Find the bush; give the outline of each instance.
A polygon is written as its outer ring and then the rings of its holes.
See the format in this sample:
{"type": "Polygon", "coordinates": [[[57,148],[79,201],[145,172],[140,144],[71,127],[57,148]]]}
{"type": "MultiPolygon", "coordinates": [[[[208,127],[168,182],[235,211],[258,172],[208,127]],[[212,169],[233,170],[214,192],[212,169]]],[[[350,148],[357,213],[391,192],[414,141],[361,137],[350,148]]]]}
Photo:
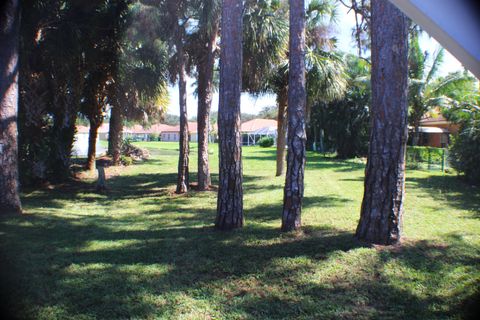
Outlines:
{"type": "Polygon", "coordinates": [[[144,149],[137,147],[130,143],[130,140],[125,139],[122,145],[121,154],[124,156],[129,157],[135,161],[141,161],[145,160],[149,158],[149,153],[147,149],[144,149]]]}
{"type": "Polygon", "coordinates": [[[149,133],[148,136],[148,141],[160,141],[160,135],[156,133],[149,133]]]}
{"type": "Polygon", "coordinates": [[[444,151],[444,149],[440,148],[431,147],[417,146],[407,146],[407,162],[416,163],[414,162],[437,163],[442,163],[444,151]]]}
{"type": "Polygon", "coordinates": [[[270,147],[274,145],[274,139],[271,137],[263,137],[258,141],[258,145],[262,147],[270,147]]]}
{"type": "Polygon", "coordinates": [[[480,126],[477,122],[477,124],[463,129],[458,136],[453,139],[453,143],[450,148],[449,159],[453,168],[457,170],[458,172],[463,173],[468,181],[473,184],[480,185],[480,126]]]}
{"type": "Polygon", "coordinates": [[[120,161],[124,166],[128,166],[133,164],[133,160],[132,157],[127,156],[123,155],[121,155],[120,160],[120,161]]]}

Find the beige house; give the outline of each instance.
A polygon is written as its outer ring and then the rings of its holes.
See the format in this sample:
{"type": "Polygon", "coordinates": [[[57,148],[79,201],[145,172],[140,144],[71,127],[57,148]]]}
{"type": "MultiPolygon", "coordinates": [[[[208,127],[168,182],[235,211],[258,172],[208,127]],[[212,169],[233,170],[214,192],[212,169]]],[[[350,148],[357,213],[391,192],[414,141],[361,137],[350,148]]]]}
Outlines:
{"type": "Polygon", "coordinates": [[[252,119],[241,124],[242,145],[246,145],[248,146],[252,145],[256,145],[259,140],[263,137],[272,137],[276,144],[277,132],[277,121],[270,119],[252,119]]]}
{"type": "Polygon", "coordinates": [[[426,146],[442,148],[447,147],[450,142],[450,134],[456,134],[459,130],[459,126],[450,122],[442,116],[440,115],[434,117],[427,117],[423,118],[420,122],[420,135],[419,146],[426,146]]]}

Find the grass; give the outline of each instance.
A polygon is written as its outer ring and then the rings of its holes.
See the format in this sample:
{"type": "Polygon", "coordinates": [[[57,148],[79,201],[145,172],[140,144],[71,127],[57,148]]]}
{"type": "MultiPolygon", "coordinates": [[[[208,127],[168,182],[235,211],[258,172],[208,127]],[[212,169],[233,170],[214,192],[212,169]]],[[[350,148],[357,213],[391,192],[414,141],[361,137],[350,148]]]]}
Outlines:
{"type": "MultiPolygon", "coordinates": [[[[152,157],[149,161],[126,168],[108,179],[107,194],[96,194],[94,182],[88,179],[48,189],[24,191],[22,198],[26,214],[21,217],[0,217],[0,276],[2,308],[18,318],[43,319],[457,319],[473,316],[479,301],[480,266],[480,192],[451,175],[422,171],[408,171],[406,210],[404,225],[405,243],[395,247],[368,246],[355,240],[354,235],[362,197],[364,166],[360,161],[340,161],[309,152],[308,157],[302,232],[285,234],[279,233],[283,178],[274,178],[275,153],[273,148],[247,147],[243,149],[244,169],[244,199],[246,227],[232,233],[215,232],[212,227],[216,206],[216,194],[191,192],[182,196],[174,194],[176,177],[177,145],[173,143],[137,143],[150,149],[152,157]]],[[[213,182],[218,179],[217,147],[212,146],[213,182]]],[[[195,180],[196,148],[192,143],[191,180],[195,180]]]]}

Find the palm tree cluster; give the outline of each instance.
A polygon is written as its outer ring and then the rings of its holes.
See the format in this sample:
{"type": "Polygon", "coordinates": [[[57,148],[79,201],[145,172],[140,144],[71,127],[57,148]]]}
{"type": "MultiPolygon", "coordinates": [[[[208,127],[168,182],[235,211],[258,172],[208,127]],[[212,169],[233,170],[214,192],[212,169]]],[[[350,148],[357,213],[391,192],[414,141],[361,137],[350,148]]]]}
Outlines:
{"type": "Polygon", "coordinates": [[[19,106],[20,128],[20,163],[23,183],[50,180],[61,180],[70,177],[70,161],[76,121],[79,117],[86,118],[90,124],[90,133],[87,168],[93,169],[95,162],[95,146],[97,131],[110,108],[111,118],[110,150],[114,157],[114,161],[118,164],[122,118],[125,114],[134,119],[143,118],[145,114],[158,117],[160,97],[166,93],[167,50],[155,33],[146,33],[145,29],[148,12],[127,0],[86,2],[69,0],[61,1],[47,0],[41,1],[31,0],[22,2],[22,11],[20,37],[20,102],[19,106]]]}

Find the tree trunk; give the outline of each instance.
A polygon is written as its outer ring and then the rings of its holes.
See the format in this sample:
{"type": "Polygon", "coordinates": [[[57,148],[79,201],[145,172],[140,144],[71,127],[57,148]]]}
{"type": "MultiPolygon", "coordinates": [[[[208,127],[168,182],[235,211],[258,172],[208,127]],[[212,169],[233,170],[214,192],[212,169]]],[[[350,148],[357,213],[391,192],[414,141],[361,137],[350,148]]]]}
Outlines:
{"type": "Polygon", "coordinates": [[[278,98],[278,106],[277,129],[277,138],[276,161],[276,176],[280,176],[284,174],[285,155],[286,141],[286,119],[287,111],[288,93],[286,88],[279,93],[278,98]]]}
{"type": "Polygon", "coordinates": [[[88,152],[86,168],[88,170],[93,171],[95,170],[96,152],[96,144],[98,132],[98,128],[100,127],[101,123],[101,122],[94,121],[90,121],[89,135],[88,144],[88,152]]]}
{"type": "Polygon", "coordinates": [[[183,38],[179,32],[176,45],[178,57],[179,69],[179,95],[180,117],[180,134],[179,149],[180,147],[178,166],[178,173],[176,193],[180,194],[188,192],[189,182],[189,143],[188,120],[187,114],[186,71],[185,53],[183,47],[183,38]]]}
{"type": "Polygon", "coordinates": [[[215,59],[215,47],[217,39],[218,27],[218,23],[215,24],[210,33],[204,59],[200,64],[198,70],[198,114],[197,112],[198,132],[198,190],[203,191],[209,189],[211,182],[209,167],[208,145],[209,143],[209,119],[213,93],[213,79],[215,59]]]}
{"type": "Polygon", "coordinates": [[[372,0],[372,95],[371,122],[372,128],[370,137],[369,154],[366,169],[365,188],[361,211],[361,215],[356,234],[359,239],[378,244],[393,244],[400,241],[405,192],[405,165],[406,145],[408,133],[407,118],[408,55],[407,32],[408,20],[403,13],[387,0],[372,0]]]}
{"type": "Polygon", "coordinates": [[[108,146],[108,152],[111,156],[113,165],[117,166],[120,162],[123,132],[123,116],[121,106],[117,103],[115,103],[112,108],[111,111],[109,127],[108,146]]]}
{"type": "Polygon", "coordinates": [[[305,11],[304,0],[290,0],[290,35],[289,58],[289,80],[288,103],[287,113],[288,119],[288,142],[287,165],[286,181],[284,191],[284,199],[282,219],[282,231],[289,231],[298,229],[301,225],[301,211],[304,187],[304,175],[306,156],[306,131],[305,127],[306,121],[305,55],[305,11]]]}
{"type": "Polygon", "coordinates": [[[70,170],[72,149],[75,135],[75,124],[77,116],[77,106],[73,94],[64,92],[58,95],[64,95],[63,99],[54,99],[58,105],[55,109],[57,111],[54,116],[53,137],[53,143],[51,155],[53,159],[51,163],[52,170],[54,173],[53,180],[64,180],[71,176],[70,170]]]}
{"type": "Polygon", "coordinates": [[[221,39],[222,43],[220,66],[220,96],[218,116],[219,130],[219,187],[217,203],[217,215],[215,223],[216,228],[220,230],[229,230],[243,227],[243,184],[241,153],[240,116],[240,108],[242,64],[242,26],[243,0],[223,0],[222,13],[221,39]]]}
{"type": "Polygon", "coordinates": [[[19,29],[20,20],[19,15],[19,0],[8,0],[0,6],[0,119],[0,213],[22,213],[21,204],[19,194],[18,169],[18,151],[17,130],[18,100],[19,94],[18,89],[19,29]]]}

